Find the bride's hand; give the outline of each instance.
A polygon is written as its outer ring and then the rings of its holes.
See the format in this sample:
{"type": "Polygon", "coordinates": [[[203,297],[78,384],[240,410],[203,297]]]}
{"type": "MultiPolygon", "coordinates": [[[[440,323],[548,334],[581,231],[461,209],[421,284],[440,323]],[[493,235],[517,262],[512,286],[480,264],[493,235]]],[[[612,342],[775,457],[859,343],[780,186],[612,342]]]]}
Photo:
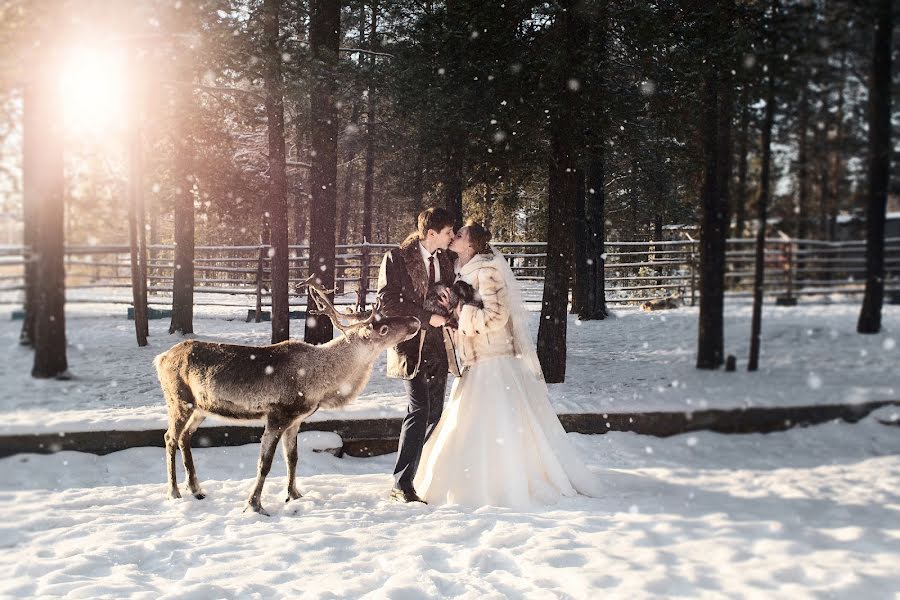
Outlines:
{"type": "Polygon", "coordinates": [[[429,321],[429,325],[433,327],[440,327],[444,326],[447,322],[446,318],[440,315],[436,314],[432,314],[429,321]]]}
{"type": "Polygon", "coordinates": [[[450,309],[450,293],[448,289],[443,289],[440,294],[439,304],[448,310],[450,309]]]}

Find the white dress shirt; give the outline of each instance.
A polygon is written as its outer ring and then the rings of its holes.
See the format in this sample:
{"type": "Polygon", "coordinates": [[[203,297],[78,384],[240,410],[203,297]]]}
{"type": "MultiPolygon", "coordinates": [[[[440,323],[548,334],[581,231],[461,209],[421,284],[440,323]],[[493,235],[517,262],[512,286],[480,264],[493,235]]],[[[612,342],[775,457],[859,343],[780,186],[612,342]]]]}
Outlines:
{"type": "Polygon", "coordinates": [[[426,277],[429,272],[429,258],[434,256],[435,280],[437,282],[441,281],[441,276],[439,260],[436,255],[437,249],[434,254],[429,252],[420,241],[419,247],[425,266],[426,277]]]}

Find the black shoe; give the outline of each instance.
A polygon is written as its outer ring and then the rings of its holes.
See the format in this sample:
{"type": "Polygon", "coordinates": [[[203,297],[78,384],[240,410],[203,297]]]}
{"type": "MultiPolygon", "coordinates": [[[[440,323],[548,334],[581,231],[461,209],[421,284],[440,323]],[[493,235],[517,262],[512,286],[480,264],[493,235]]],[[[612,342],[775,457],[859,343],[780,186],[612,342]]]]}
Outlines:
{"type": "Polygon", "coordinates": [[[421,499],[413,489],[404,490],[393,488],[390,494],[390,498],[399,502],[410,503],[416,502],[424,504],[428,503],[421,499]]]}

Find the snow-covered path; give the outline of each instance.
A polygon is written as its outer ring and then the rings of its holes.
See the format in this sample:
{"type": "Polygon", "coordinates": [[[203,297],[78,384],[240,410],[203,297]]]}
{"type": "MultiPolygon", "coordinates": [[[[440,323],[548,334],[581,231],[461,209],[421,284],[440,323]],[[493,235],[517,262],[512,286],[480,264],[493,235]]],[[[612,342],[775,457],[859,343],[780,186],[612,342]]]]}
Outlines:
{"type": "MultiPolygon", "coordinates": [[[[558,413],[608,413],[650,411],[689,411],[699,409],[859,402],[900,398],[900,306],[884,306],[882,334],[864,337],[855,333],[859,303],[811,304],[790,308],[766,306],[764,310],[761,372],[751,374],[744,370],[749,339],[750,305],[737,299],[726,304],[726,352],[740,358],[737,373],[701,372],[694,368],[697,332],[697,308],[688,308],[649,314],[633,308],[617,308],[612,320],[578,323],[570,316],[566,383],[551,386],[551,399],[558,413]]],[[[16,345],[21,324],[0,311],[0,434],[67,431],[165,429],[165,410],[151,359],[178,340],[167,334],[168,320],[151,321],[151,346],[137,348],[132,323],[124,319],[124,306],[75,305],[67,317],[70,368],[77,378],[69,382],[43,381],[31,379],[32,353],[16,345]]],[[[385,378],[383,355],[363,395],[344,410],[316,412],[314,420],[402,417],[406,412],[406,402],[401,382],[385,378]]],[[[271,325],[242,322],[238,309],[199,308],[195,326],[198,338],[227,342],[264,344],[270,339],[271,325]]],[[[292,321],[293,337],[302,338],[302,321],[292,321]]],[[[537,332],[538,314],[533,312],[532,331],[537,332]]]]}
{"type": "Polygon", "coordinates": [[[165,501],[163,450],[143,447],[102,457],[68,452],[47,456],[22,455],[0,460],[0,597],[141,598],[641,598],[646,597],[893,598],[900,590],[900,428],[877,422],[898,419],[897,408],[884,408],[857,424],[836,423],[766,435],[721,435],[707,432],[660,439],[619,432],[594,437],[570,434],[590,466],[605,477],[609,491],[602,497],[565,499],[555,506],[521,513],[504,509],[399,505],[386,500],[393,455],[361,460],[302,452],[300,485],[305,498],[283,504],[284,468],[279,455],[262,502],[274,515],[268,518],[241,511],[252,480],[258,446],[195,450],[195,458],[208,498],[165,501]]]}

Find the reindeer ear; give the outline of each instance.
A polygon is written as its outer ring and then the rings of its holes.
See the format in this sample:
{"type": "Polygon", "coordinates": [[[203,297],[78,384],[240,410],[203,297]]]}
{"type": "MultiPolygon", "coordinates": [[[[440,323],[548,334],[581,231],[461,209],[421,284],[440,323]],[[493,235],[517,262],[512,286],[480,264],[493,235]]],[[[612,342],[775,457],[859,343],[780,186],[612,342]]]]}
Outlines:
{"type": "Polygon", "coordinates": [[[381,325],[378,330],[380,336],[384,336],[388,333],[389,329],[390,328],[386,325],[381,325]]]}

